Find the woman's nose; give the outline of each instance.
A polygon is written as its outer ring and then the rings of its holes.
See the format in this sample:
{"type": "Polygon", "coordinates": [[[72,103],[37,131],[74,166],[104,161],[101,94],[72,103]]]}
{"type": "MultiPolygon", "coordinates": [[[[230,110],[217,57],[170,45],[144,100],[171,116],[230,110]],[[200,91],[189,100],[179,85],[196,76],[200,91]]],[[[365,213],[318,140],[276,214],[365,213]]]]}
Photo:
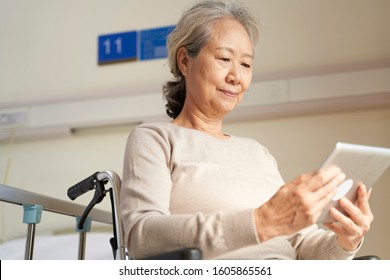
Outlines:
{"type": "Polygon", "coordinates": [[[229,72],[226,78],[226,80],[228,83],[236,85],[240,83],[241,81],[241,76],[238,65],[232,64],[230,68],[229,72]]]}

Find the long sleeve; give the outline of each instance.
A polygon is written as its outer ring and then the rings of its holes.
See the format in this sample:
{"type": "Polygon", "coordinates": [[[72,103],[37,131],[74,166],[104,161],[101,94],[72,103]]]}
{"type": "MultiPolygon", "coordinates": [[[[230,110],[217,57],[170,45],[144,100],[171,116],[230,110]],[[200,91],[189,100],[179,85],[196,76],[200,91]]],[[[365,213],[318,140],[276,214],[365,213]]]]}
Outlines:
{"type": "Polygon", "coordinates": [[[325,260],[334,259],[352,259],[360,248],[361,244],[360,244],[359,248],[353,251],[346,251],[339,245],[337,241],[337,236],[333,232],[318,228],[318,225],[313,225],[289,237],[292,244],[296,249],[298,259],[321,259],[325,260]]]}

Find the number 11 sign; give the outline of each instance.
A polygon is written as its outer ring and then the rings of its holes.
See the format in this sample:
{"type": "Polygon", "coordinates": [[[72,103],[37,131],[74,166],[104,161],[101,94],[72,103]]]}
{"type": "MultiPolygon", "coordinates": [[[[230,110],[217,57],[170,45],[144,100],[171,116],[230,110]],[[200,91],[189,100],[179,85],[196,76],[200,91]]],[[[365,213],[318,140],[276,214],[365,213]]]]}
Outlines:
{"type": "Polygon", "coordinates": [[[119,33],[104,35],[98,37],[98,64],[103,64],[119,62],[133,60],[137,59],[137,31],[127,32],[119,33]]]}

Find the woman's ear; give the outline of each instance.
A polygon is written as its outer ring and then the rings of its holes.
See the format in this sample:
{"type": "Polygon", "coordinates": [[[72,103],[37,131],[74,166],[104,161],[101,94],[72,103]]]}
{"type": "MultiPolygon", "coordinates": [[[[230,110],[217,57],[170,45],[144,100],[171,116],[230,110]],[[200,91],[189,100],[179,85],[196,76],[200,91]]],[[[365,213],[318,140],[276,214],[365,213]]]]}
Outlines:
{"type": "Polygon", "coordinates": [[[185,47],[181,47],[178,51],[177,56],[178,66],[183,76],[186,76],[188,71],[188,62],[189,62],[187,49],[185,47]]]}

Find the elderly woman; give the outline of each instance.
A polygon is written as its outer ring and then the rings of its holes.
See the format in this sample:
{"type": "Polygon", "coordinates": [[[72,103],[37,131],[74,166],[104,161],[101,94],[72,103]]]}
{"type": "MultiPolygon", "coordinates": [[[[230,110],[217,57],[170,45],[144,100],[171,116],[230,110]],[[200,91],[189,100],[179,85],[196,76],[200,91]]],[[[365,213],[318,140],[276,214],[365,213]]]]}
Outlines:
{"type": "Polygon", "coordinates": [[[167,115],[172,118],[172,122],[143,124],[136,127],[131,133],[126,147],[121,195],[121,209],[128,249],[132,258],[141,258],[183,247],[199,247],[205,259],[349,259],[354,257],[373,218],[367,201],[369,196],[363,184],[359,189],[357,206],[342,198],[340,203],[349,215],[344,215],[334,208],[329,212],[337,222],[326,225],[330,230],[319,229],[315,224],[322,210],[335,194],[337,186],[345,179],[345,175],[335,167],[301,175],[291,182],[285,183],[280,174],[275,160],[265,147],[253,140],[224,133],[222,126],[224,117],[239,104],[251,83],[254,48],[259,36],[257,21],[245,8],[234,2],[203,1],[186,10],[168,39],[169,63],[174,79],[166,84],[163,89],[167,102],[167,115]]]}

